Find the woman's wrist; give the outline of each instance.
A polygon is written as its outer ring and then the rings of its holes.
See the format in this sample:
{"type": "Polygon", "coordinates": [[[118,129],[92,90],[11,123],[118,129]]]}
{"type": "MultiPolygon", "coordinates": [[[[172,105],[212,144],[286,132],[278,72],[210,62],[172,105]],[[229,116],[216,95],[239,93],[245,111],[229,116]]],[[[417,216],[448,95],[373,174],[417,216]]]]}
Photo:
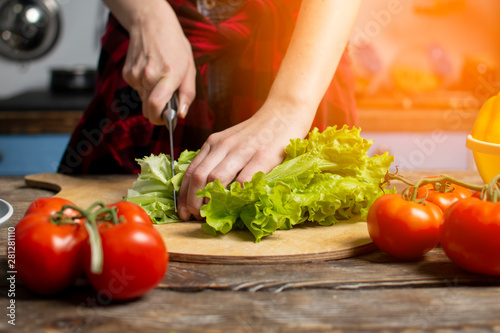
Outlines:
{"type": "Polygon", "coordinates": [[[128,31],[144,24],[155,24],[155,22],[161,23],[166,21],[177,20],[175,13],[167,1],[161,0],[150,0],[146,2],[141,2],[134,0],[102,0],[124,28],[128,31]]]}
{"type": "Polygon", "coordinates": [[[295,137],[305,137],[309,131],[315,116],[317,108],[317,105],[312,105],[309,101],[291,98],[286,98],[286,96],[270,96],[259,110],[254,116],[255,118],[259,119],[265,124],[264,127],[271,128],[275,132],[293,132],[295,137]]]}
{"type": "Polygon", "coordinates": [[[285,89],[277,89],[275,84],[271,90],[265,103],[273,109],[283,111],[286,110],[287,115],[299,117],[304,120],[310,119],[311,124],[319,104],[321,100],[313,96],[285,89]]]}

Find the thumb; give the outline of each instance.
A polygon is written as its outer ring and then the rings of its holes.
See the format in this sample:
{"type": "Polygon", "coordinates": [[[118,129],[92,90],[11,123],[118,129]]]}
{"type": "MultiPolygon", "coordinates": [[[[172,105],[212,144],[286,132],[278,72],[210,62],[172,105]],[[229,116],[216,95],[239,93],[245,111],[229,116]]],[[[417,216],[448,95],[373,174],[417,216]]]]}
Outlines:
{"type": "Polygon", "coordinates": [[[186,118],[188,111],[189,107],[192,103],[195,98],[196,94],[196,70],[194,67],[184,79],[178,89],[179,106],[178,114],[180,118],[186,118]]]}

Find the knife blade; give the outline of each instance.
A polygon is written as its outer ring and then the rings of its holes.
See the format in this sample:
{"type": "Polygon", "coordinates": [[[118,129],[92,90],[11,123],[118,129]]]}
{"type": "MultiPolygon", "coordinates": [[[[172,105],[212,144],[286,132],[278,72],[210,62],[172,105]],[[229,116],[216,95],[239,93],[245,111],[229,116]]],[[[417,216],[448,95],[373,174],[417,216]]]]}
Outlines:
{"type": "MultiPolygon", "coordinates": [[[[175,162],[174,156],[173,133],[175,129],[177,123],[178,105],[178,101],[177,92],[173,92],[171,99],[167,103],[162,113],[162,117],[166,127],[169,132],[170,150],[171,165],[172,179],[175,175],[174,164],[174,160],[175,162]]],[[[177,213],[177,206],[176,193],[175,188],[173,188],[174,208],[177,213]]]]}

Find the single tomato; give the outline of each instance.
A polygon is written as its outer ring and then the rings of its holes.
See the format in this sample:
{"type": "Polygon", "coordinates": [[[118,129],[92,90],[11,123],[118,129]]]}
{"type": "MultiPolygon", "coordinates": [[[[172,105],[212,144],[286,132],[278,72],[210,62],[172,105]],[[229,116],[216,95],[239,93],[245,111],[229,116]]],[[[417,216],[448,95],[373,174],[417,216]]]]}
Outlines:
{"type": "Polygon", "coordinates": [[[385,194],[376,199],[369,209],[367,220],[368,232],[374,243],[379,249],[397,258],[406,259],[416,258],[423,255],[438,245],[439,241],[439,232],[440,222],[444,212],[435,204],[428,202],[419,203],[404,199],[401,194],[385,194]]]}
{"type": "Polygon", "coordinates": [[[459,266],[464,269],[473,272],[492,275],[500,275],[500,202],[491,202],[472,197],[460,201],[447,210],[441,226],[440,237],[441,246],[448,257],[459,266]]]}
{"type": "Polygon", "coordinates": [[[84,253],[84,266],[87,277],[95,290],[113,299],[120,300],[133,299],[141,296],[158,285],[163,278],[167,270],[169,261],[167,249],[161,236],[158,231],[153,225],[149,215],[138,205],[128,202],[119,202],[108,206],[117,209],[118,220],[116,224],[110,221],[100,222],[98,228],[102,246],[102,272],[93,272],[91,264],[92,260],[91,241],[87,244],[84,253]]]}
{"type": "MultiPolygon", "coordinates": [[[[25,213],[25,216],[34,213],[38,213],[46,215],[53,215],[61,210],[63,206],[68,205],[73,205],[75,204],[66,199],[57,197],[42,197],[44,198],[39,198],[33,201],[30,205],[25,213]]],[[[79,215],[78,211],[69,208],[64,211],[65,216],[71,217],[79,215]]]]}
{"type": "Polygon", "coordinates": [[[168,253],[162,238],[156,229],[146,225],[125,222],[117,225],[109,225],[99,228],[99,232],[102,242],[103,259],[102,272],[98,274],[91,271],[91,251],[88,243],[84,255],[84,265],[87,277],[95,290],[112,299],[123,300],[136,298],[141,296],[157,286],[163,278],[167,270],[168,264],[168,253]]]}
{"type": "Polygon", "coordinates": [[[118,218],[123,218],[130,222],[148,225],[153,227],[153,223],[150,217],[143,208],[136,204],[131,202],[125,201],[122,201],[108,205],[108,207],[117,207],[117,212],[118,218]]]}
{"type": "Polygon", "coordinates": [[[16,226],[16,255],[15,262],[18,279],[31,290],[39,294],[47,295],[59,292],[72,284],[83,272],[82,253],[87,237],[87,233],[83,225],[72,223],[57,224],[52,221],[50,215],[37,213],[24,216],[16,226]]]}
{"type": "Polygon", "coordinates": [[[481,191],[477,191],[475,192],[470,196],[473,197],[478,198],[480,199],[482,194],[481,191]]]}

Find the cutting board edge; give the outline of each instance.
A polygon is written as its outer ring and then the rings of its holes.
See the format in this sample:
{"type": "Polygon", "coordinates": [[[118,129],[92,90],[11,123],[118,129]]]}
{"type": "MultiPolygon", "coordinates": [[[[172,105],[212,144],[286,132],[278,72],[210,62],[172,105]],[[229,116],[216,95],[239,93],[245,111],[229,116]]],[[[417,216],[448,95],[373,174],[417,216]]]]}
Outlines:
{"type": "Polygon", "coordinates": [[[34,174],[25,175],[24,178],[25,184],[30,187],[39,188],[54,191],[58,194],[62,189],[60,182],[54,182],[50,177],[54,175],[57,175],[61,177],[66,177],[66,176],[53,173],[38,173],[34,174]]]}
{"type": "Polygon", "coordinates": [[[273,264],[291,264],[300,263],[321,262],[344,259],[373,252],[377,250],[377,246],[372,242],[359,246],[334,252],[322,252],[306,254],[272,256],[232,256],[228,255],[224,256],[214,255],[189,254],[181,253],[169,252],[169,257],[170,261],[177,262],[211,264],[262,264],[266,265],[273,264]]]}

